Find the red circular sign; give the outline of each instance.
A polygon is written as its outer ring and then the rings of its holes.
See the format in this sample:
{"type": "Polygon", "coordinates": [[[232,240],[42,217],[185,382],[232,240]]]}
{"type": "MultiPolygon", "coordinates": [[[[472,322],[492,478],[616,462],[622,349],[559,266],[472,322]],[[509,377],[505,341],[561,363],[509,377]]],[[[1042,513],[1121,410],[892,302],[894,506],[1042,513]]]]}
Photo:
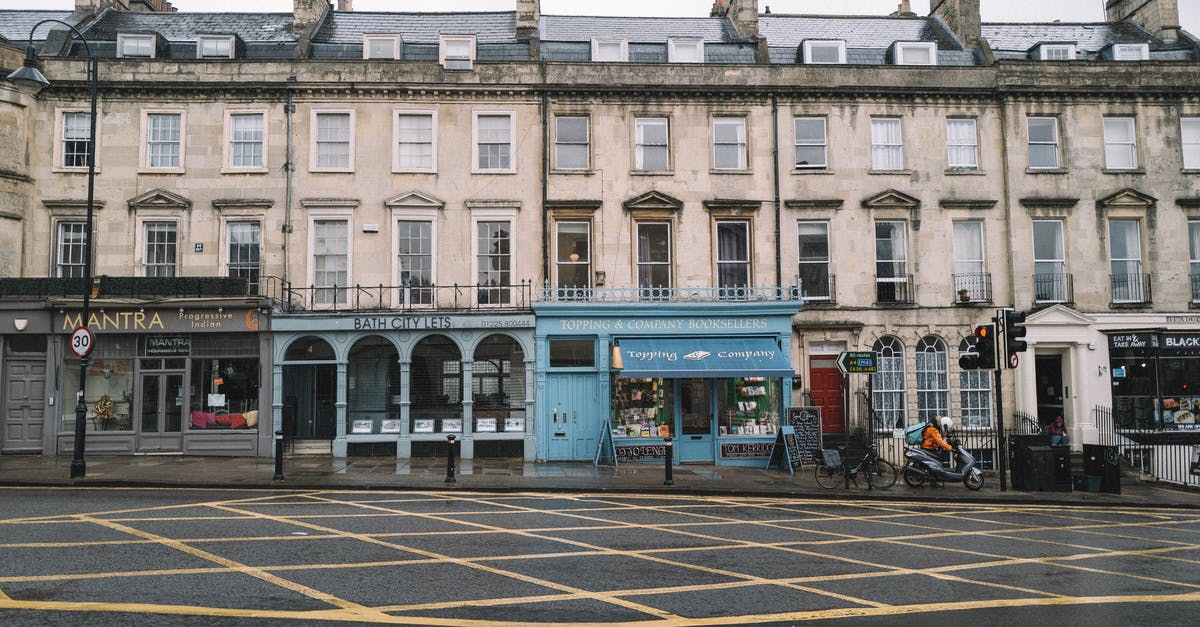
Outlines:
{"type": "Polygon", "coordinates": [[[1009,356],[1009,367],[1014,369],[1018,367],[1018,363],[1019,361],[1017,353],[1011,353],[1009,356]]]}
{"type": "Polygon", "coordinates": [[[87,326],[81,326],[74,329],[70,338],[70,347],[73,353],[82,358],[88,356],[92,349],[94,342],[94,335],[87,326]]]}

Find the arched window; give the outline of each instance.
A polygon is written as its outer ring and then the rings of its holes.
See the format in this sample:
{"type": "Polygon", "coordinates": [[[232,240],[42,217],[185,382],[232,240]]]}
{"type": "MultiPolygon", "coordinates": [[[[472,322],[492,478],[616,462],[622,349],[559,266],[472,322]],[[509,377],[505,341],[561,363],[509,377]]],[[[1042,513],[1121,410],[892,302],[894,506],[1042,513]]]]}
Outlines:
{"type": "Polygon", "coordinates": [[[524,431],[525,385],[526,379],[523,352],[519,344],[509,336],[497,334],[484,339],[475,350],[472,383],[474,406],[475,429],[480,432],[495,431],[524,431]]]}
{"type": "Polygon", "coordinates": [[[301,338],[293,342],[288,348],[284,358],[285,361],[300,361],[331,360],[335,359],[335,354],[332,348],[325,340],[310,336],[301,338]]]}
{"type": "Polygon", "coordinates": [[[904,427],[906,420],[905,382],[904,363],[904,345],[897,337],[885,336],[875,342],[873,349],[879,356],[878,370],[871,379],[875,420],[875,428],[879,430],[890,430],[904,427]]]}
{"type": "MultiPolygon", "coordinates": [[[[960,383],[961,427],[966,428],[992,428],[991,370],[960,370],[960,383]]],[[[961,341],[958,348],[960,355],[972,351],[974,347],[974,337],[967,337],[961,341]]]]}
{"type": "Polygon", "coordinates": [[[949,416],[948,352],[947,345],[941,338],[934,336],[926,336],[920,340],[917,346],[915,360],[917,383],[918,418],[924,422],[938,416],[949,416]]]}
{"type": "Polygon", "coordinates": [[[347,395],[348,433],[387,433],[399,429],[399,422],[384,422],[398,419],[401,394],[400,373],[396,348],[388,341],[380,336],[370,336],[358,340],[351,349],[347,366],[348,388],[347,395]]]}

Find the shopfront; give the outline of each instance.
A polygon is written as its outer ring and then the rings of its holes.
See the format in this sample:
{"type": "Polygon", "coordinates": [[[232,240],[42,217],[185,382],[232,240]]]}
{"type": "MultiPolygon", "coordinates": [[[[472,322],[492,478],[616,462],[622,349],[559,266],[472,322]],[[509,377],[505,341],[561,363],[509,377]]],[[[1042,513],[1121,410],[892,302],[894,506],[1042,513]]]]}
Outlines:
{"type": "Polygon", "coordinates": [[[525,314],[417,314],[280,316],[273,320],[275,364],[272,375],[275,381],[274,419],[295,451],[348,456],[393,456],[403,458],[443,455],[448,434],[456,436],[463,457],[533,457],[533,424],[525,419],[533,414],[533,316],[525,314]]]}
{"type": "Polygon", "coordinates": [[[1119,431],[1128,431],[1200,432],[1197,416],[1200,412],[1200,332],[1147,330],[1112,332],[1108,334],[1109,366],[1113,395],[1113,427],[1119,431]]]}
{"type": "Polygon", "coordinates": [[[537,317],[539,460],[593,460],[604,436],[611,436],[618,462],[661,461],[664,437],[673,437],[675,461],[730,465],[765,464],[785,409],[792,402],[791,321],[800,304],[783,302],[624,304],[535,303],[537,317]]]}
{"type": "MultiPolygon", "coordinates": [[[[268,352],[267,316],[252,308],[116,308],[107,306],[93,310],[87,325],[96,336],[86,378],[86,444],[88,453],[147,453],[174,452],[208,455],[271,455],[270,425],[260,425],[261,410],[270,398],[266,364],[260,357],[268,352]]],[[[66,454],[73,450],[76,398],[80,380],[80,360],[66,348],[65,338],[83,322],[80,312],[68,310],[53,317],[58,339],[54,382],[57,425],[57,453],[66,454]]]]}

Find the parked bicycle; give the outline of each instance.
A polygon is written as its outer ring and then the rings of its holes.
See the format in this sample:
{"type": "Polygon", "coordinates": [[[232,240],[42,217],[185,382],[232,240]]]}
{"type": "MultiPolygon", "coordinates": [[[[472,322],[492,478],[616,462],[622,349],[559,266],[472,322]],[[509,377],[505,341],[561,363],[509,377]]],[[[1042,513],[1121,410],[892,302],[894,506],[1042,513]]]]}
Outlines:
{"type": "Polygon", "coordinates": [[[835,450],[820,450],[816,456],[815,469],[815,478],[818,485],[830,489],[844,485],[847,477],[857,487],[857,478],[859,474],[865,474],[868,488],[888,489],[896,483],[898,472],[893,464],[879,457],[877,445],[872,444],[863,459],[854,467],[850,469],[847,458],[835,450]]]}

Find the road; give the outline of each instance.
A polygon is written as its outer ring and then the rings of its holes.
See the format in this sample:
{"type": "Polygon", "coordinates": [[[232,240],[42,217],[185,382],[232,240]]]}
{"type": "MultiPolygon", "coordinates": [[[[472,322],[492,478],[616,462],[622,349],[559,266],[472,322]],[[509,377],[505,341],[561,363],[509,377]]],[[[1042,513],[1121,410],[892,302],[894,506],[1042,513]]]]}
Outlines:
{"type": "Polygon", "coordinates": [[[1200,611],[1200,510],[1112,508],[612,494],[198,490],[107,488],[4,488],[0,490],[0,625],[255,625],[264,624],[317,625],[368,623],[448,625],[583,623],[662,625],[795,624],[806,622],[853,624],[1009,625],[1020,622],[1063,625],[1192,624],[1200,611]]]}

